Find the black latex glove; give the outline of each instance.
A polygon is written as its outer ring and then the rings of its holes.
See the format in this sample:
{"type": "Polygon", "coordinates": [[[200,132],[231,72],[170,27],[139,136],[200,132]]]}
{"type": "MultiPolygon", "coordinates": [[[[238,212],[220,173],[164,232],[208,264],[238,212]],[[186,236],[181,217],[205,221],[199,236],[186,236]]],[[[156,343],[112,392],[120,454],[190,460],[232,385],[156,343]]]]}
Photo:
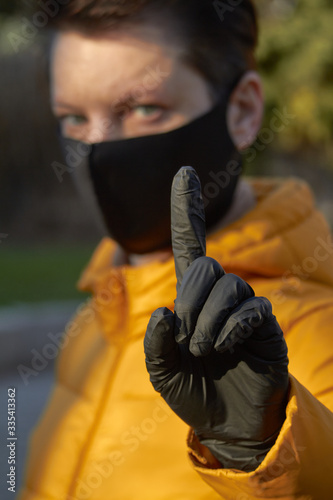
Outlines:
{"type": "Polygon", "coordinates": [[[271,304],[266,298],[254,296],[252,288],[240,278],[232,274],[226,274],[218,262],[205,256],[205,221],[198,177],[192,167],[183,167],[175,177],[172,188],[171,204],[173,249],[177,276],[177,295],[174,314],[166,308],[160,308],[153,313],[148,326],[144,343],[147,367],[152,384],[178,416],[193,428],[201,443],[205,445],[219,461],[222,467],[251,471],[258,466],[274,443],[284,420],[288,383],[288,366],[287,349],[282,332],[272,312],[271,304]]]}

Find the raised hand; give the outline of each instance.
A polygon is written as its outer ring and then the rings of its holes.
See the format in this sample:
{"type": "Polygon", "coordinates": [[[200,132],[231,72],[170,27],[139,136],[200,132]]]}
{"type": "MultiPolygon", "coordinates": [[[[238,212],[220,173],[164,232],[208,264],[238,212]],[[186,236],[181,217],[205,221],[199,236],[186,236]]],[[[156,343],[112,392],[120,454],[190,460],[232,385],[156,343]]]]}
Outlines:
{"type": "Polygon", "coordinates": [[[199,180],[192,167],[183,167],[175,177],[172,188],[171,207],[172,240],[177,280],[177,294],[174,313],[166,308],[160,308],[153,313],[148,325],[144,343],[147,367],[152,384],[178,416],[193,428],[201,443],[208,447],[224,468],[233,468],[247,471],[254,470],[261,462],[275,441],[285,417],[285,410],[288,385],[288,366],[287,349],[282,332],[273,314],[270,302],[265,298],[255,296],[251,287],[238,276],[226,273],[217,261],[205,256],[205,220],[199,180]]]}

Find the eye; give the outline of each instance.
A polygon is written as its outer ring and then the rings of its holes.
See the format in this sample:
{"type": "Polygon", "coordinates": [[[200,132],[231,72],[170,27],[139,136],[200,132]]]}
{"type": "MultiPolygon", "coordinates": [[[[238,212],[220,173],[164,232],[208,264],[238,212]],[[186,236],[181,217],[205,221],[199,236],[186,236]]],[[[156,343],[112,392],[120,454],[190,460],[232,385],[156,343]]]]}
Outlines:
{"type": "Polygon", "coordinates": [[[161,107],[157,105],[138,105],[134,107],[132,111],[141,118],[157,118],[161,115],[162,111],[161,107]]]}
{"type": "Polygon", "coordinates": [[[79,126],[83,124],[87,121],[85,117],[81,115],[69,114],[68,115],[64,115],[59,117],[59,121],[60,121],[62,125],[73,126],[79,126]]]}

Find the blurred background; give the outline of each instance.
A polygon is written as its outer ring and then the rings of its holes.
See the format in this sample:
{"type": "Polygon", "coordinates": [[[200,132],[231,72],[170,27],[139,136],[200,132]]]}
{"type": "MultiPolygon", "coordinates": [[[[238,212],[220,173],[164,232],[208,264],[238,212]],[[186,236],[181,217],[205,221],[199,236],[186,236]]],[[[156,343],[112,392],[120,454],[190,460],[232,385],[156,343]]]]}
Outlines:
{"type": "MultiPolygon", "coordinates": [[[[6,409],[7,387],[17,387],[17,424],[18,450],[17,487],[21,481],[29,431],[38,418],[52,386],[54,359],[50,357],[41,369],[22,377],[22,366],[29,369],[50,340],[49,334],[60,333],[77,306],[85,297],[76,291],[75,285],[80,273],[101,236],[92,216],[87,212],[73,185],[69,174],[65,173],[61,181],[54,168],[55,162],[63,163],[57,140],[56,124],[50,112],[48,98],[47,66],[44,51],[46,41],[23,10],[31,0],[0,0],[0,253],[1,271],[0,294],[0,365],[2,373],[0,387],[1,409],[0,431],[2,444],[6,438],[6,409]]],[[[244,155],[247,175],[298,176],[308,181],[314,191],[318,205],[333,227],[333,145],[332,141],[333,119],[333,4],[330,0],[258,0],[261,33],[258,53],[259,69],[263,77],[267,104],[263,127],[254,146],[244,155]],[[273,117],[279,117],[279,132],[272,125],[273,117]]],[[[14,498],[7,490],[5,474],[1,473],[1,499],[14,498]]],[[[7,473],[7,451],[3,445],[0,454],[0,470],[7,473]]]]}

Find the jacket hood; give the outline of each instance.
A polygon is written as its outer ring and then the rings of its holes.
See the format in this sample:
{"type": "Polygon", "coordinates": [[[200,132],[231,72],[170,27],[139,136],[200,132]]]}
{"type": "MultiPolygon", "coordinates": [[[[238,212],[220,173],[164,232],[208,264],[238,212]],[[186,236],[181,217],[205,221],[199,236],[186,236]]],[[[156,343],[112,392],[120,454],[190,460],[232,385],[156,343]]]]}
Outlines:
{"type": "Polygon", "coordinates": [[[209,246],[210,256],[218,258],[227,271],[239,273],[244,277],[249,276],[268,278],[295,275],[299,278],[333,286],[333,242],[328,224],[323,216],[316,208],[313,194],[306,182],[294,178],[286,180],[274,179],[250,179],[257,201],[255,208],[233,224],[213,236],[209,246]]]}

